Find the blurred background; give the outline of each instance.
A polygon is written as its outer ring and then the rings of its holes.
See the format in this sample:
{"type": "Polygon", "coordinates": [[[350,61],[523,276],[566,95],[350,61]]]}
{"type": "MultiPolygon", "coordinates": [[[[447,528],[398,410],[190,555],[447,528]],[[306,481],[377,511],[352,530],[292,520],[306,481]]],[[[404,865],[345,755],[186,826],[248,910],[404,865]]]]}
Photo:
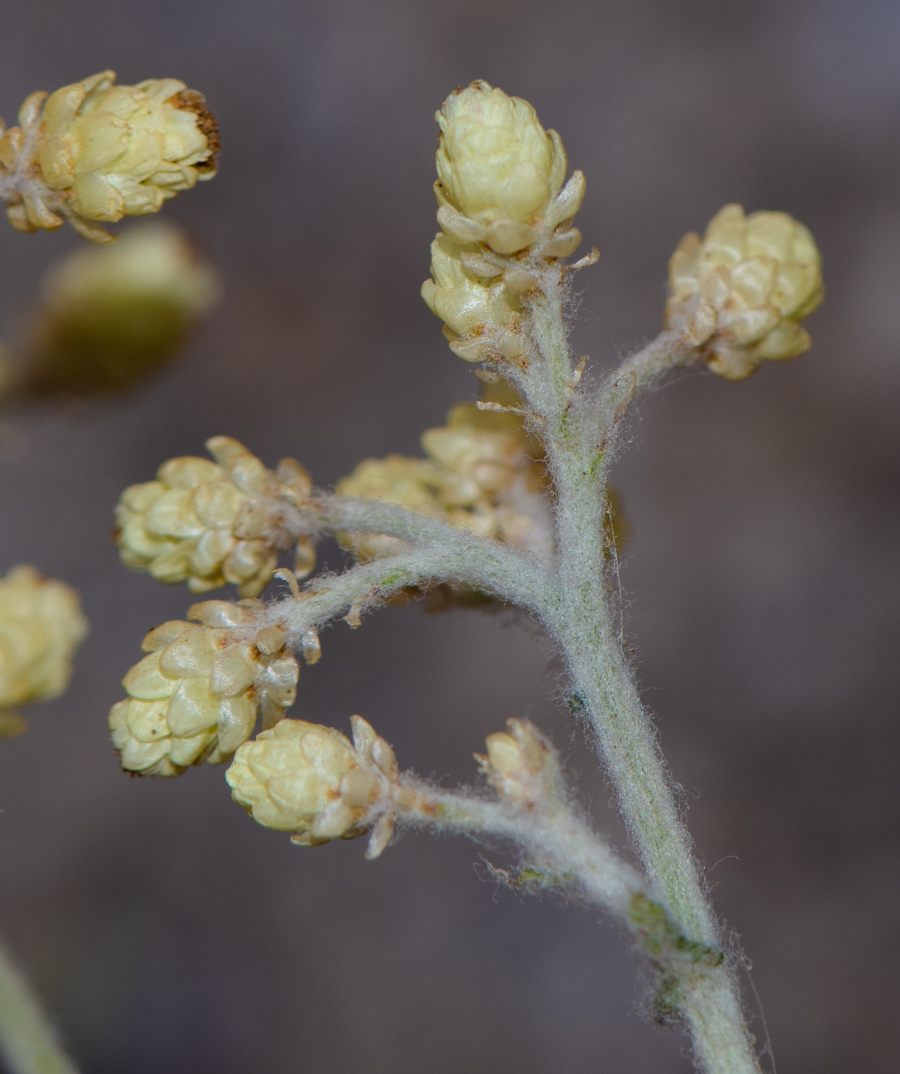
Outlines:
{"type": "MultiPolygon", "coordinates": [[[[123,569],[108,535],[119,491],[217,433],[238,437],[269,464],[293,454],[328,486],[368,455],[419,454],[418,435],[478,388],[470,368],[450,353],[419,295],[433,232],[433,113],[450,90],[479,76],[531,101],[589,179],[579,226],[602,260],[584,275],[574,343],[599,371],[658,331],[668,256],[686,230],[701,229],[724,203],[788,211],[812,228],[824,256],[827,302],[809,322],[813,351],[737,385],[694,371],[643,403],[631,450],[614,474],[633,530],[621,573],[638,670],[722,916],[752,963],[753,1031],[770,1037],[783,1074],[896,1071],[898,920],[900,534],[900,6],[889,0],[470,0],[255,0],[9,0],[0,18],[0,113],[11,123],[21,99],[113,66],[122,82],[174,75],[204,92],[221,123],[224,149],[219,177],[166,206],[223,277],[223,299],[176,366],[121,400],[32,406],[0,414],[0,569],[26,561],[79,587],[93,628],[67,696],[29,711],[30,733],[0,747],[0,930],[48,1004],[86,1074],[229,1074],[266,1072],[686,1074],[685,1040],[640,1019],[644,985],[625,943],[591,910],[550,898],[522,898],[492,883],[487,863],[505,863],[503,849],[409,834],[372,864],[357,841],[309,851],[257,826],[231,801],[221,768],[194,769],[177,781],[127,779],[109,746],[105,719],[147,628],[184,614],[190,595],[123,569]]],[[[322,662],[303,670],[295,715],[341,728],[358,711],[395,745],[401,764],[449,782],[474,778],[473,751],[510,716],[531,716],[566,754],[597,825],[624,845],[606,785],[576,723],[556,701],[561,670],[535,628],[511,612],[427,614],[415,605],[327,631],[322,662]]],[[[1,333],[16,340],[49,262],[82,242],[71,230],[23,236],[1,225],[1,333]]]]}

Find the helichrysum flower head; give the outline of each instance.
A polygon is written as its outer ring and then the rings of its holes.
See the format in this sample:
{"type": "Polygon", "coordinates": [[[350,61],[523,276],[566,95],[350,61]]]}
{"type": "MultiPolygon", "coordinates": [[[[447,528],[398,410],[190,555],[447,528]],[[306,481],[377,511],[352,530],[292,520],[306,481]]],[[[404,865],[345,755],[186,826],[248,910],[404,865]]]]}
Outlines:
{"type": "Polygon", "coordinates": [[[219,144],[216,124],[201,95],[176,79],[150,79],[133,86],[115,85],[115,73],[106,71],[48,94],[36,92],[27,98],[19,112],[19,126],[8,129],[0,141],[0,155],[9,220],[22,231],[59,228],[65,215],[87,238],[106,242],[112,237],[89,221],[118,221],[124,216],[158,212],[165,200],[215,174],[219,144]]]}
{"type": "Polygon", "coordinates": [[[199,622],[171,621],[153,630],[144,639],[142,647],[147,654],[122,680],[129,697],[113,706],[109,716],[109,726],[124,769],[142,774],[176,776],[192,764],[225,762],[252,733],[260,712],[264,726],[272,726],[295,700],[299,665],[291,652],[285,650],[286,633],[278,627],[265,627],[253,633],[261,605],[252,600],[238,604],[211,600],[190,608],[188,615],[199,622]]]}
{"type": "Polygon", "coordinates": [[[584,193],[584,177],[578,172],[563,191],[567,161],[558,133],[543,129],[531,104],[479,80],[450,94],[436,117],[441,131],[436,159],[438,178],[435,190],[441,206],[438,217],[440,225],[460,242],[483,242],[498,254],[513,254],[548,236],[557,225],[574,217],[584,193]]]}
{"type": "MultiPolygon", "coordinates": [[[[541,488],[544,477],[543,465],[536,461],[536,449],[517,416],[483,411],[471,404],[459,404],[449,412],[446,426],[428,430],[421,437],[428,459],[412,459],[394,455],[382,460],[368,459],[359,464],[352,474],[338,483],[337,493],[401,504],[421,513],[446,520],[450,525],[536,551],[547,551],[547,540],[552,541],[552,525],[541,488]]],[[[404,547],[400,539],[374,534],[341,534],[342,543],[362,559],[398,553],[404,547]]]]}
{"type": "Polygon", "coordinates": [[[71,675],[73,654],[87,634],[88,624],[82,613],[77,592],[65,583],[45,577],[30,566],[21,565],[12,569],[0,582],[0,708],[6,708],[27,702],[57,697],[66,689],[71,675]]]}
{"type": "Polygon", "coordinates": [[[757,212],[745,217],[740,205],[727,205],[713,218],[702,240],[693,232],[684,238],[670,261],[669,283],[671,295],[666,310],[666,327],[685,327],[704,348],[706,359],[713,371],[730,380],[742,380],[756,370],[762,361],[794,358],[808,349],[812,341],[800,322],[817,308],[823,296],[820,256],[810,231],[784,212],[757,212]]]}
{"type": "MultiPolygon", "coordinates": [[[[284,459],[274,473],[238,442],[228,437],[213,437],[206,445],[216,462],[194,457],[179,457],[162,464],[156,480],[126,488],[116,511],[117,525],[116,538],[123,562],[132,569],[148,571],[156,580],[167,583],[186,582],[192,592],[202,593],[231,582],[243,597],[255,597],[271,579],[276,568],[278,551],[287,549],[297,539],[288,522],[309,496],[312,488],[308,473],[294,460],[284,459]]],[[[298,569],[307,574],[314,566],[314,552],[310,542],[302,537],[297,547],[298,569]]]]}
{"type": "MultiPolygon", "coordinates": [[[[234,797],[263,827],[294,833],[291,840],[298,845],[320,845],[336,838],[350,839],[364,834],[372,828],[372,810],[397,778],[397,764],[390,746],[359,716],[352,717],[354,742],[330,727],[287,718],[240,747],[226,776],[234,797]]],[[[379,854],[390,837],[390,823],[386,824],[376,846],[370,845],[369,858],[379,854]]]]}
{"type": "Polygon", "coordinates": [[[27,376],[37,391],[84,393],[122,389],[146,376],[174,356],[194,322],[215,303],[219,288],[214,270],[199,258],[178,227],[155,221],[129,230],[109,247],[79,249],[54,265],[44,280],[42,305],[35,317],[32,365],[27,376]]]}
{"type": "Polygon", "coordinates": [[[500,797],[519,809],[529,809],[552,806],[562,791],[561,775],[555,753],[536,727],[528,721],[511,719],[507,722],[508,732],[493,733],[486,738],[487,756],[475,755],[482,770],[500,797]]]}
{"type": "Polygon", "coordinates": [[[454,353],[466,360],[476,362],[491,358],[514,359],[523,354],[525,343],[523,336],[523,311],[517,295],[508,288],[502,279],[494,279],[479,274],[491,270],[489,265],[480,263],[474,243],[462,247],[446,234],[440,233],[431,245],[431,278],[422,283],[421,294],[427,305],[445,324],[444,332],[454,353]]]}

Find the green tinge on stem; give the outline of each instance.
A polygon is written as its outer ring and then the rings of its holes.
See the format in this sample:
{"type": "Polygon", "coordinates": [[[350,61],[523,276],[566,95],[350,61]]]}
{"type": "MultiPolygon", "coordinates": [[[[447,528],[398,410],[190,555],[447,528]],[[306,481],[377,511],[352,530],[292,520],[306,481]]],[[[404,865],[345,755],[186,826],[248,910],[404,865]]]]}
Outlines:
{"type": "Polygon", "coordinates": [[[10,1074],[78,1074],[77,1068],[60,1046],[56,1032],[29,987],[4,950],[0,946],[0,1054],[10,1074]]]}
{"type": "MultiPolygon", "coordinates": [[[[545,382],[526,394],[540,422],[557,498],[559,599],[546,623],[566,656],[575,691],[594,729],[626,821],[650,879],[686,944],[711,951],[720,947],[717,924],[703,892],[686,829],[680,819],[665,766],[651,724],[643,710],[634,678],[626,664],[606,585],[604,552],[605,484],[619,424],[633,396],[671,368],[689,363],[698,354],[676,333],[665,333],[623,364],[597,394],[575,393],[566,374],[572,367],[565,339],[562,300],[559,290],[532,302],[533,337],[541,348],[540,362],[531,376],[538,379],[540,366],[547,371],[545,382]]],[[[760,1074],[743,1017],[737,989],[728,962],[698,970],[690,961],[667,960],[662,980],[678,983],[669,996],[689,1030],[698,1067],[708,1074],[760,1074]]]]}

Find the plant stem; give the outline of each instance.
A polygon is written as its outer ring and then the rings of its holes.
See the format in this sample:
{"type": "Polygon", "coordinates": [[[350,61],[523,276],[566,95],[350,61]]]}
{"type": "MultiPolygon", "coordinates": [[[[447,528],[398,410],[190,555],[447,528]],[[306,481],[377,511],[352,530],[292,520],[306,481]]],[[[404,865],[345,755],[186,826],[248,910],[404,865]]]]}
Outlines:
{"type": "MultiPolygon", "coordinates": [[[[633,393],[673,366],[697,357],[676,333],[667,333],[625,364],[608,383],[600,400],[571,389],[571,361],[565,341],[561,288],[547,288],[532,304],[534,338],[540,349],[544,385],[553,384],[555,397],[548,407],[546,390],[529,399],[539,416],[557,498],[557,531],[560,599],[549,625],[566,656],[578,705],[589,718],[619,798],[621,809],[649,876],[671,914],[687,936],[706,945],[719,945],[718,926],[703,892],[687,832],[680,818],[652,726],[642,708],[635,679],[626,663],[607,585],[603,531],[606,512],[605,479],[612,457],[616,430],[633,393]]],[[[679,1006],[690,1031],[697,1062],[707,1074],[756,1074],[760,1069],[752,1051],[732,973],[726,961],[721,967],[681,980],[679,1006]]]]}
{"type": "Polygon", "coordinates": [[[498,801],[491,801],[463,791],[450,792],[437,790],[428,784],[407,776],[401,781],[417,795],[411,808],[403,814],[403,819],[413,826],[447,830],[472,836],[498,836],[519,844],[535,868],[537,886],[575,888],[586,899],[610,912],[630,930],[635,931],[628,911],[634,895],[646,893],[646,884],[641,874],[585,824],[583,820],[568,808],[534,812],[512,809],[498,801]]]}
{"type": "Polygon", "coordinates": [[[10,1074],[77,1074],[77,1068],[59,1045],[56,1033],[27,984],[5,951],[0,946],[0,1052],[10,1074]]]}

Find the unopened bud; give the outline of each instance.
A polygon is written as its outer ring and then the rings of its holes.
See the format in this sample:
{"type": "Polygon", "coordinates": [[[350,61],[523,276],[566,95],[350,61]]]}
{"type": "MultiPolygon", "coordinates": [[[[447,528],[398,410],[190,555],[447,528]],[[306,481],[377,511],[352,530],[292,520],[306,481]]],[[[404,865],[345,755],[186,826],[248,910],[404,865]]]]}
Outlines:
{"type": "Polygon", "coordinates": [[[333,728],[296,720],[283,720],[238,750],[226,776],[234,797],[262,826],[294,833],[291,840],[298,845],[320,845],[336,838],[350,839],[370,832],[380,800],[389,795],[389,785],[396,776],[396,764],[389,746],[360,717],[353,717],[354,743],[333,728]]]}
{"type": "Polygon", "coordinates": [[[532,809],[551,806],[560,794],[561,777],[555,753],[536,727],[528,721],[510,719],[507,723],[508,733],[493,733],[486,738],[487,756],[475,755],[481,769],[500,797],[518,808],[532,809]]]}
{"type": "Polygon", "coordinates": [[[156,580],[167,583],[186,582],[191,592],[202,593],[231,582],[243,597],[255,597],[273,577],[279,551],[288,549],[297,537],[291,527],[292,515],[312,490],[310,480],[300,481],[300,466],[286,473],[291,483],[283,481],[237,441],[226,437],[213,437],[206,445],[216,462],[194,457],[175,458],[163,464],[155,481],[129,487],[123,493],[116,512],[117,527],[116,538],[123,562],[134,570],[147,570],[156,580]]]}
{"type": "Polygon", "coordinates": [[[218,286],[213,268],[200,261],[182,233],[170,224],[155,222],[130,229],[111,247],[76,250],[51,268],[44,282],[44,301],[35,315],[29,367],[25,377],[37,392],[64,392],[81,394],[120,390],[146,377],[173,358],[193,324],[216,301],[218,286]]]}
{"type": "Polygon", "coordinates": [[[438,180],[435,189],[440,206],[438,222],[459,243],[481,242],[500,254],[513,254],[533,244],[539,238],[549,238],[554,228],[576,215],[584,190],[584,178],[578,171],[563,190],[567,161],[558,133],[544,130],[532,105],[518,97],[512,97],[480,80],[451,94],[436,117],[442,131],[436,157],[438,180]]]}
{"type": "Polygon", "coordinates": [[[88,624],[82,613],[77,592],[63,582],[45,577],[28,564],[12,568],[0,582],[0,710],[27,702],[51,699],[63,693],[70,679],[74,652],[88,633],[88,624]]]}
{"type": "Polygon", "coordinates": [[[778,212],[755,212],[746,218],[740,205],[727,205],[712,220],[703,239],[692,233],[684,238],[670,261],[669,282],[671,294],[666,311],[666,327],[683,329],[694,345],[700,346],[711,369],[728,380],[739,381],[754,372],[763,360],[783,360],[798,356],[811,346],[810,336],[799,323],[819,306],[823,296],[820,257],[810,231],[787,214],[778,212]]]}
{"type": "Polygon", "coordinates": [[[109,718],[110,729],[124,769],[142,774],[176,776],[195,763],[223,763],[250,737],[260,713],[265,726],[273,726],[295,699],[298,667],[295,657],[283,649],[287,634],[276,626],[257,631],[255,645],[235,637],[236,629],[251,630],[258,617],[257,601],[243,605],[214,600],[194,606],[188,613],[201,624],[173,620],[149,632],[141,646],[147,654],[123,679],[129,698],[113,706],[109,718]]]}
{"type": "Polygon", "coordinates": [[[0,140],[0,188],[8,203],[8,215],[13,226],[22,231],[57,228],[66,216],[79,232],[93,241],[110,241],[112,236],[89,221],[118,221],[124,216],[158,212],[165,200],[215,174],[219,145],[217,125],[201,94],[176,79],[149,79],[134,86],[114,85],[115,73],[106,71],[60,89],[48,96],[44,93],[31,94],[18,114],[20,126],[9,129],[0,140]]]}

